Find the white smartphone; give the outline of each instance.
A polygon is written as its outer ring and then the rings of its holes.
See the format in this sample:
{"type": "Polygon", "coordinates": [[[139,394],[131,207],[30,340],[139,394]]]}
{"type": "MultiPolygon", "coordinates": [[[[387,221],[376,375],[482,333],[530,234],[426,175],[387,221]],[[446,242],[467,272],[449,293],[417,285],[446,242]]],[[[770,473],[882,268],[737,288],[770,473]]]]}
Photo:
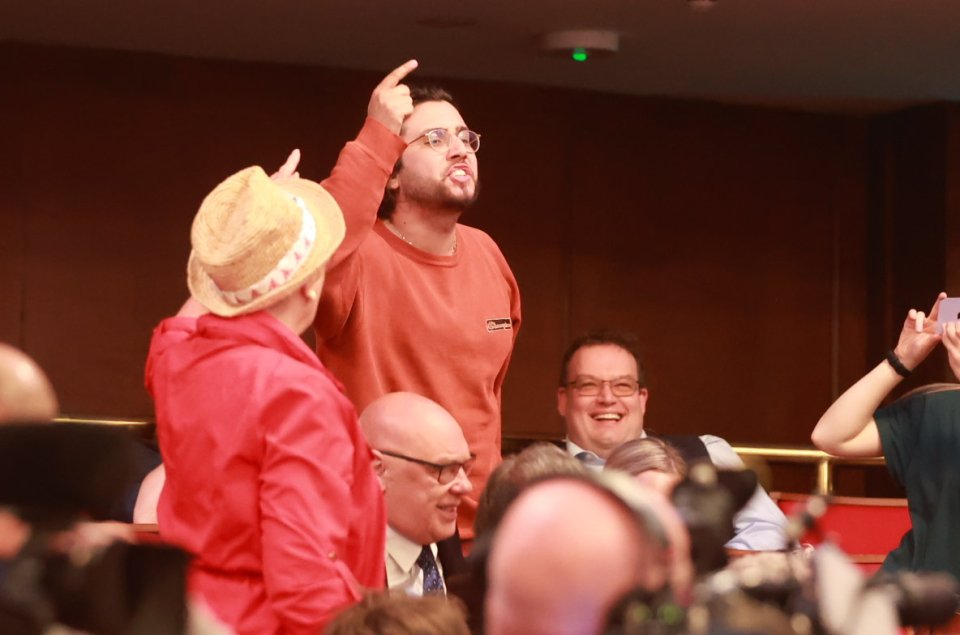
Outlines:
{"type": "Polygon", "coordinates": [[[955,322],[960,321],[960,298],[956,297],[949,297],[944,299],[940,303],[936,331],[938,334],[942,334],[944,324],[950,322],[955,322]]]}

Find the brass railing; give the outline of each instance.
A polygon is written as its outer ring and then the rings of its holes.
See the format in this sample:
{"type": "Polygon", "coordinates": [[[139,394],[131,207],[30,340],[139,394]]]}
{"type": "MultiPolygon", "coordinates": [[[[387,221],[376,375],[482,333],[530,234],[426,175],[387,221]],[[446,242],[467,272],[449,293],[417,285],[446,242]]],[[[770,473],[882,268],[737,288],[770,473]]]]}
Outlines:
{"type": "Polygon", "coordinates": [[[816,465],[816,484],[817,492],[823,494],[832,494],[834,487],[833,469],[835,465],[885,465],[884,458],[847,458],[837,457],[808,446],[797,446],[756,444],[744,445],[733,445],[733,449],[742,457],[756,457],[772,463],[803,463],[816,465]]]}
{"type": "Polygon", "coordinates": [[[135,418],[125,419],[89,416],[69,415],[64,415],[54,419],[55,422],[62,423],[72,423],[95,424],[115,426],[131,430],[146,441],[155,441],[155,423],[151,420],[135,418]]]}
{"type": "MultiPolygon", "coordinates": [[[[834,456],[809,446],[802,446],[767,444],[732,444],[733,449],[749,464],[751,458],[758,458],[770,463],[796,463],[814,465],[816,470],[816,492],[830,495],[834,490],[834,467],[839,466],[859,465],[864,466],[881,466],[885,464],[883,458],[844,458],[834,456]]],[[[562,443],[561,439],[553,437],[532,438],[505,434],[503,438],[504,452],[518,451],[530,443],[541,441],[547,441],[555,443],[562,443]]]]}
{"type": "MultiPolygon", "coordinates": [[[[818,493],[831,494],[834,488],[834,466],[839,465],[884,465],[884,458],[845,458],[837,457],[811,447],[768,444],[737,444],[732,446],[735,451],[749,462],[750,458],[755,457],[771,463],[792,463],[811,464],[816,466],[816,486],[818,493]]],[[[121,419],[65,415],[54,420],[58,422],[102,424],[126,427],[136,431],[144,438],[152,438],[154,434],[154,422],[146,419],[121,419]]],[[[546,440],[559,443],[559,439],[537,439],[516,437],[511,435],[504,435],[505,445],[521,447],[531,442],[546,440]]]]}
{"type": "Polygon", "coordinates": [[[55,422],[64,423],[83,423],[124,426],[129,427],[149,427],[153,425],[152,421],[144,419],[118,419],[98,417],[92,417],[69,415],[64,415],[54,419],[55,422]]]}

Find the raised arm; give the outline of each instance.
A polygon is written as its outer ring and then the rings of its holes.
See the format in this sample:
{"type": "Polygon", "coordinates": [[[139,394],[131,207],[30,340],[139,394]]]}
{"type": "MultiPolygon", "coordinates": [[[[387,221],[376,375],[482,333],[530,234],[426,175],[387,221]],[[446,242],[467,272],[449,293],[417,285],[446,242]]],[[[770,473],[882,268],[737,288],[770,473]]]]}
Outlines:
{"type": "MultiPolygon", "coordinates": [[[[367,236],[375,221],[386,183],[407,144],[398,136],[404,120],[414,109],[409,87],[401,82],[418,66],[417,60],[409,60],[389,73],[373,90],[367,108],[367,119],[356,139],[346,144],[330,176],[321,183],[337,201],[343,213],[346,225],[346,237],[328,265],[328,270],[334,269],[354,252],[367,236]]],[[[285,162],[270,178],[280,180],[299,177],[300,149],[294,149],[285,162]]]]}
{"type": "MultiPolygon", "coordinates": [[[[360,268],[357,258],[353,257],[371,234],[388,180],[407,145],[398,134],[405,118],[414,110],[409,88],[402,83],[403,79],[418,66],[416,60],[410,60],[390,72],[372,91],[364,124],[356,139],[345,144],[331,173],[321,184],[336,200],[342,211],[346,226],[346,234],[343,241],[327,265],[327,275],[316,325],[318,339],[326,339],[338,333],[350,313],[359,284],[360,268]]],[[[297,178],[300,150],[294,150],[285,163],[272,177],[276,179],[297,178]]]]}
{"type": "MultiPolygon", "coordinates": [[[[404,120],[414,109],[409,87],[402,83],[403,79],[418,66],[416,60],[410,60],[392,71],[374,89],[369,100],[365,124],[355,140],[346,145],[329,177],[321,183],[336,199],[342,210],[346,225],[346,237],[328,265],[328,271],[333,272],[344,260],[348,259],[367,238],[375,222],[387,182],[407,145],[398,135],[404,120]]],[[[334,282],[335,274],[327,280],[334,282]]]]}
{"type": "MultiPolygon", "coordinates": [[[[838,456],[857,457],[882,455],[882,449],[874,415],[884,398],[904,379],[888,360],[884,360],[840,396],[821,417],[811,436],[812,443],[824,451],[838,456]]],[[[942,338],[935,331],[940,302],[947,294],[940,293],[927,317],[922,311],[911,309],[905,319],[897,345],[893,350],[894,355],[907,370],[912,370],[921,364],[942,338]]]]}

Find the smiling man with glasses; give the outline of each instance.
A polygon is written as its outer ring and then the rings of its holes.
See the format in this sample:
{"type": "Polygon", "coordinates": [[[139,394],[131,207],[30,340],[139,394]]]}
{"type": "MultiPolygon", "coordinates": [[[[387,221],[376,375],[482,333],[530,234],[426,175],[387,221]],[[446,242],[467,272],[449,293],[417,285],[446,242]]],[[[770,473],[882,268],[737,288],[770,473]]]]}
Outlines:
{"type": "MultiPolygon", "coordinates": [[[[647,436],[644,421],[649,394],[637,337],[630,333],[611,330],[596,330],[578,339],[568,347],[561,364],[560,383],[557,393],[557,407],[566,424],[566,449],[589,469],[600,471],[613,450],[626,441],[647,436]]],[[[786,517],[759,485],[755,494],[734,518],[735,537],[726,544],[729,548],[747,550],[770,550],[783,548],[786,517]]],[[[700,460],[710,460],[719,469],[743,469],[743,463],[726,440],[714,435],[662,436],[677,449],[688,463],[700,460]]]]}
{"type": "Polygon", "coordinates": [[[599,470],[607,457],[615,448],[624,442],[644,435],[643,425],[648,393],[640,357],[627,336],[611,332],[591,334],[574,342],[565,356],[562,365],[560,385],[557,396],[559,412],[566,422],[568,451],[590,467],[599,470]]]}
{"type": "Polygon", "coordinates": [[[458,511],[463,498],[473,490],[469,477],[475,460],[456,420],[442,407],[430,399],[408,392],[386,394],[369,405],[360,416],[361,426],[374,451],[373,467],[380,481],[386,501],[388,521],[386,557],[385,563],[390,590],[416,595],[445,593],[444,571],[451,572],[462,566],[461,562],[449,562],[458,555],[447,550],[438,553],[437,543],[451,537],[456,530],[458,511]]]}

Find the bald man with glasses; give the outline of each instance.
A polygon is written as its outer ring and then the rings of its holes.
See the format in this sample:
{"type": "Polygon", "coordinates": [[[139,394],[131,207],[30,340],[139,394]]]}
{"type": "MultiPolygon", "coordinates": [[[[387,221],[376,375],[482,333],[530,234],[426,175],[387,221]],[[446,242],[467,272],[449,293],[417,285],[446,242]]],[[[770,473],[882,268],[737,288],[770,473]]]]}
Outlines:
{"type": "Polygon", "coordinates": [[[374,452],[373,467],[383,489],[386,502],[388,522],[385,562],[390,592],[402,592],[413,595],[445,594],[444,569],[452,572],[462,565],[459,561],[452,567],[448,557],[456,558],[459,554],[445,550],[439,559],[437,543],[454,536],[460,503],[474,489],[468,477],[475,461],[457,421],[442,407],[430,399],[408,392],[386,394],[369,405],[360,416],[360,424],[374,452]]]}
{"type": "MultiPolygon", "coordinates": [[[[566,420],[566,449],[589,469],[600,471],[612,451],[624,442],[645,436],[644,419],[649,394],[637,339],[632,333],[608,330],[592,331],[573,342],[563,357],[557,399],[558,413],[566,420]]],[[[735,537],[725,545],[731,549],[746,550],[776,550],[784,547],[786,519],[782,512],[759,485],[753,496],[734,518],[735,537]]],[[[661,437],[676,447],[688,463],[698,460],[709,460],[719,469],[743,469],[743,463],[729,444],[722,438],[713,435],[661,437]]]]}

